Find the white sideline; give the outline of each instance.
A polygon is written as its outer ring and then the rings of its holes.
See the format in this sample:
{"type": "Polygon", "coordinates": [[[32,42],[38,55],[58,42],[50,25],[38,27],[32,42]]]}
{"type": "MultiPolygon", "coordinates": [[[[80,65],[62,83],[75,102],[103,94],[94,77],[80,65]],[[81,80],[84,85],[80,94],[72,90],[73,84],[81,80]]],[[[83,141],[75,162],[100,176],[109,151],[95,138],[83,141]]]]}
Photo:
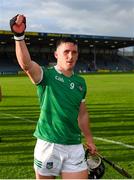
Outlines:
{"type": "Polygon", "coordinates": [[[0,114],[4,114],[2,115],[7,116],[14,118],[14,119],[18,119],[25,120],[31,122],[36,122],[32,120],[27,118],[24,118],[17,116],[7,113],[1,113],[0,111],[0,114]]]}
{"type": "Polygon", "coordinates": [[[117,141],[107,139],[98,137],[94,137],[94,139],[106,142],[116,144],[129,148],[134,149],[134,146],[132,145],[130,145],[117,141]]]}
{"type": "MultiPolygon", "coordinates": [[[[94,137],[94,139],[101,141],[110,143],[115,144],[116,144],[129,148],[134,149],[134,146],[132,145],[127,144],[117,141],[107,139],[98,137],[94,137]]],[[[11,114],[7,113],[2,113],[0,112],[2,114],[6,116],[7,116],[17,119],[25,120],[31,122],[37,122],[26,118],[18,117],[20,116],[15,116],[11,114]]]]}

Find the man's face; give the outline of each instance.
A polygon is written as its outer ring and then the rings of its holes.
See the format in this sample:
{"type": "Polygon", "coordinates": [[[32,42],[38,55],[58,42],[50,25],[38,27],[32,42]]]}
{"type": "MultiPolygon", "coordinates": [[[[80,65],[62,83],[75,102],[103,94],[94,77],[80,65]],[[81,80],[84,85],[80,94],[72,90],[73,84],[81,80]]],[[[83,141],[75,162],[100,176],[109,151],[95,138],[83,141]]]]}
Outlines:
{"type": "Polygon", "coordinates": [[[66,42],[68,43],[63,43],[59,45],[55,53],[55,56],[57,60],[57,63],[62,69],[67,70],[72,70],[74,67],[76,63],[78,56],[78,49],[77,45],[72,44],[74,43],[66,42]]]}

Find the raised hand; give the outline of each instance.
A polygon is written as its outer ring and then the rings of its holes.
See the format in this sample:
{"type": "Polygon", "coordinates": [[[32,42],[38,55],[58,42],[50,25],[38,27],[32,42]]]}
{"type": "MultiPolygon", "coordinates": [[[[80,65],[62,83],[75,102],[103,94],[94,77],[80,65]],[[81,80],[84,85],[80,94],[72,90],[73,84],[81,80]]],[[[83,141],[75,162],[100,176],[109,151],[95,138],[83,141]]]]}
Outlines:
{"type": "Polygon", "coordinates": [[[20,14],[17,15],[10,20],[10,26],[11,30],[14,34],[16,37],[20,37],[24,35],[26,27],[26,19],[24,15],[18,15],[20,14]]]}

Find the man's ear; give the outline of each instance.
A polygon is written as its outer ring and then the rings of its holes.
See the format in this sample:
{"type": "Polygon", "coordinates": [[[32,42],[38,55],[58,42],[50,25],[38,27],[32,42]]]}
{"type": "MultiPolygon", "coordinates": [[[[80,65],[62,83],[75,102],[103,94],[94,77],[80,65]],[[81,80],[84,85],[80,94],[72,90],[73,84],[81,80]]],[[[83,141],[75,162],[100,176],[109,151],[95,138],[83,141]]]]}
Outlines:
{"type": "Polygon", "coordinates": [[[57,60],[58,56],[57,51],[54,52],[54,56],[57,60]]]}

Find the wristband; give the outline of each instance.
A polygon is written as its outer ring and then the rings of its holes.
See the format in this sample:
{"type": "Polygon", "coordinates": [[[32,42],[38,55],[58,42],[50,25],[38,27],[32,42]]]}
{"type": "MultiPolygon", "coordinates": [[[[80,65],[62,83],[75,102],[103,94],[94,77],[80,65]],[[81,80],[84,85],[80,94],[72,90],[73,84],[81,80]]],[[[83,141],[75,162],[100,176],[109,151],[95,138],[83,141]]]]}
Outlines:
{"type": "Polygon", "coordinates": [[[19,41],[20,41],[24,40],[25,36],[26,35],[19,36],[19,37],[14,35],[14,40],[19,41]]]}

